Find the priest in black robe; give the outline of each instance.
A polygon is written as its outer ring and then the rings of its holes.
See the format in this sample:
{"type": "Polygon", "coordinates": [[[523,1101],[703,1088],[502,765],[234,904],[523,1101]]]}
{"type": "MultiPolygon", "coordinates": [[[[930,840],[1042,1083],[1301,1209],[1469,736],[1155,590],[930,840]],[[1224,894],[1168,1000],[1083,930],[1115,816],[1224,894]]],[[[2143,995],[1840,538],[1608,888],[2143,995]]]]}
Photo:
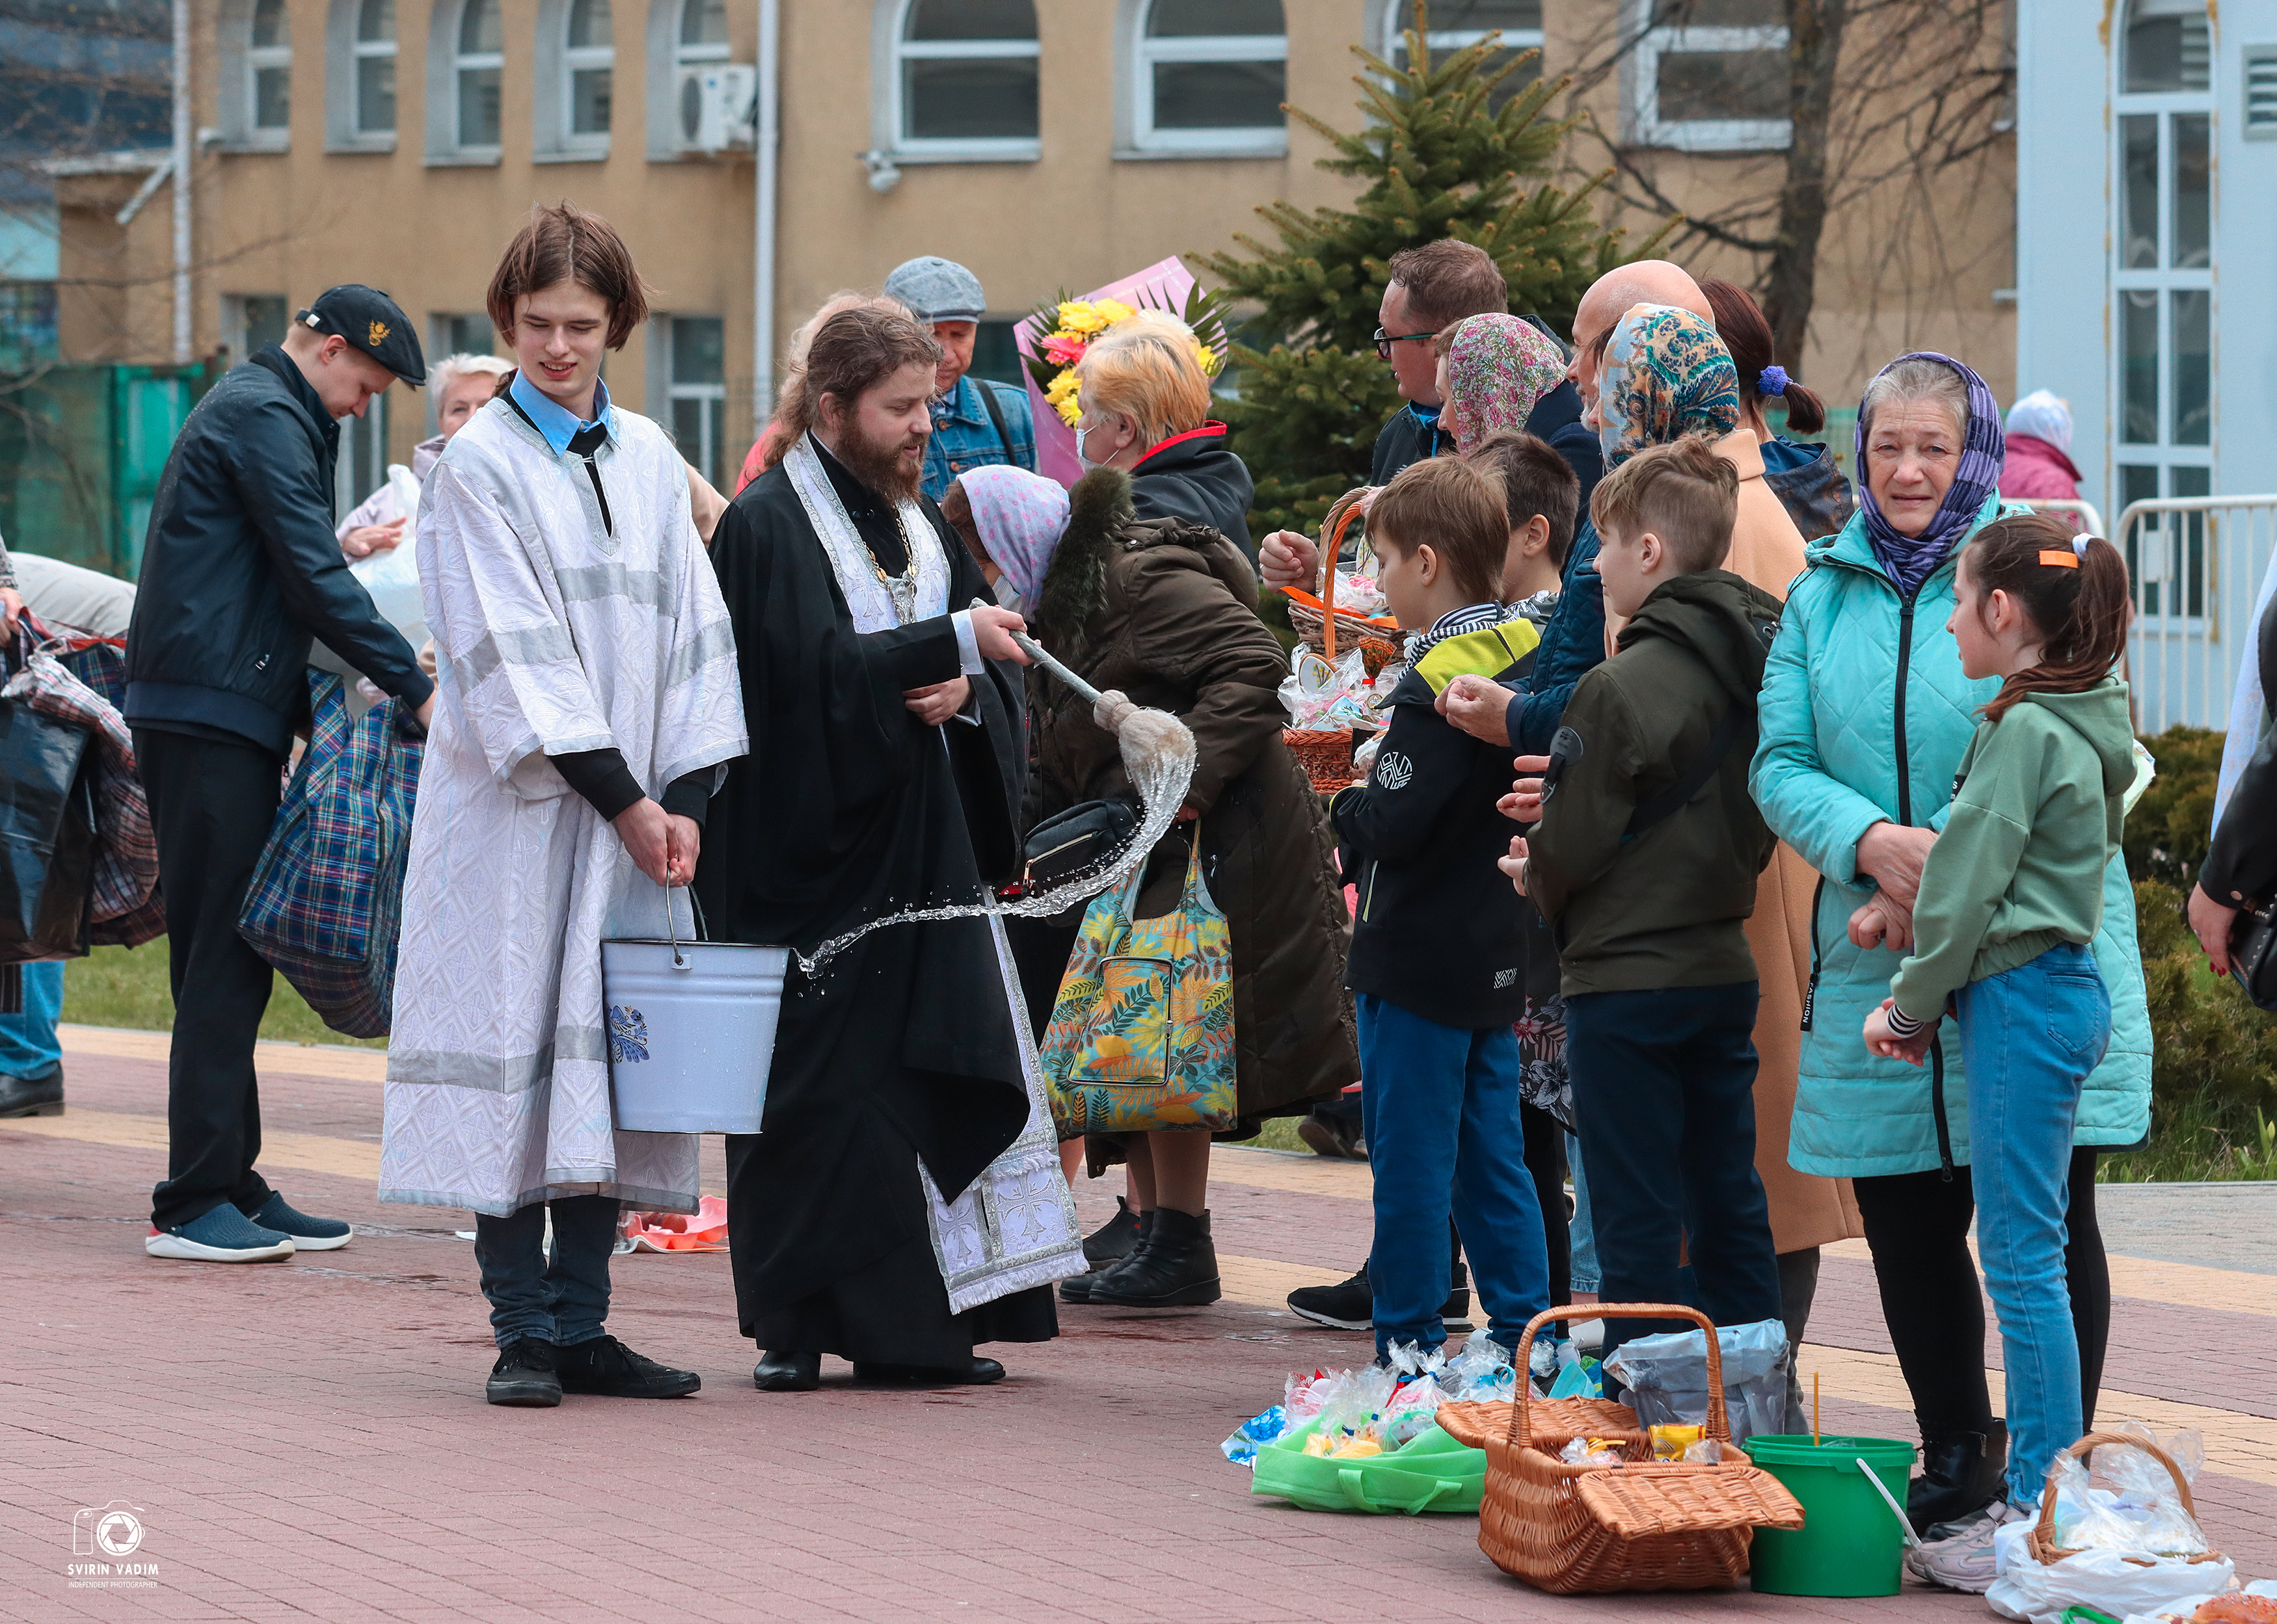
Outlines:
{"type": "MultiPolygon", "coordinates": [[[[714,799],[696,889],[715,938],[790,946],[802,953],[906,908],[979,903],[1019,865],[1017,811],[1026,766],[1011,612],[996,607],[976,566],[918,486],[937,353],[930,333],[905,317],[866,306],[838,314],[818,330],[787,411],[795,431],[783,460],[739,493],[714,534],[711,551],[736,640],[751,746],[714,799]]],[[[762,1133],[727,1138],[728,1216],[740,1326],[764,1351],[754,1382],[771,1392],[815,1387],[825,1352],[853,1361],[859,1379],[931,1383],[995,1381],[1004,1373],[974,1345],[1057,1335],[1049,1288],[1025,1288],[953,1314],[932,1237],[925,1178],[951,1203],[1021,1134],[1031,1112],[1018,1041],[988,922],[969,918],[885,924],[806,973],[792,962],[769,1077],[762,1133]]]]}

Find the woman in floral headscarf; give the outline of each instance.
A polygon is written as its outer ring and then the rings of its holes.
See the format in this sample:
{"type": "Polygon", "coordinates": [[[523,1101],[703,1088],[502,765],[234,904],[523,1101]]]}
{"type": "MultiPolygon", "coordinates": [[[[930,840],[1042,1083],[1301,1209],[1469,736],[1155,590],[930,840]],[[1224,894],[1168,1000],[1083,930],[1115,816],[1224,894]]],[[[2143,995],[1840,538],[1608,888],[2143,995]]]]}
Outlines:
{"type": "MultiPolygon", "coordinates": [[[[1609,468],[1642,451],[1693,434],[1706,436],[1740,476],[1732,543],[1725,567],[1782,601],[1804,565],[1804,541],[1777,495],[1765,485],[1759,444],[1744,424],[1734,365],[1713,324],[1691,312],[1672,307],[1637,306],[1610,330],[1599,389],[1599,428],[1609,468]]],[[[1747,936],[1757,966],[1761,998],[1754,1038],[1759,1059],[1755,1087],[1756,1166],[1769,1201],[1790,1341],[1800,1345],[1816,1282],[1820,1246],[1863,1233],[1847,1182],[1799,1172],[1787,1165],[1788,1132],[1796,1097],[1804,996],[1810,969],[1809,924],[1817,876],[1792,846],[1780,843],[1760,880],[1747,936]]],[[[1618,628],[1609,613],[1609,636],[1618,628]]]]}
{"type": "Polygon", "coordinates": [[[1453,436],[1458,453],[1467,456],[1497,430],[1532,432],[1550,444],[1573,470],[1580,486],[1580,506],[1584,513],[1604,465],[1593,431],[1580,421],[1545,421],[1544,404],[1565,383],[1565,356],[1555,340],[1531,323],[1512,315],[1488,314],[1470,316],[1443,330],[1434,342],[1439,356],[1437,388],[1443,406],[1440,426],[1453,436]]]}

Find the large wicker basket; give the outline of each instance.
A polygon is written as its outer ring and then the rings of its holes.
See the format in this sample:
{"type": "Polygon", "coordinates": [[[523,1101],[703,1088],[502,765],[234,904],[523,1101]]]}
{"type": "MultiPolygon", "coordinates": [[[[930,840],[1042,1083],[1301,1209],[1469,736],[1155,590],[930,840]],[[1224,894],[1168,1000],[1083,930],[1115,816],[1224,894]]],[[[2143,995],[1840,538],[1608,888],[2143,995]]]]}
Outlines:
{"type": "Polygon", "coordinates": [[[1353,520],[1362,514],[1360,501],[1367,488],[1357,488],[1344,494],[1331,506],[1324,519],[1321,538],[1322,591],[1320,596],[1295,588],[1287,589],[1290,623],[1306,646],[1319,649],[1333,664],[1339,644],[1361,647],[1370,676],[1397,656],[1397,623],[1389,617],[1370,618],[1335,607],[1336,564],[1344,535],[1353,520]]]}
{"type": "Polygon", "coordinates": [[[1560,1319],[1602,1318],[1692,1319],[1706,1330],[1710,1404],[1705,1435],[1724,1446],[1719,1463],[1652,1462],[1647,1435],[1636,1430],[1634,1413],[1599,1401],[1593,1410],[1534,1400],[1522,1381],[1504,1435],[1485,1438],[1489,1465],[1481,1507],[1480,1547],[1500,1568],[1551,1593],[1613,1593],[1729,1587],[1747,1573],[1753,1528],[1801,1529],[1804,1514],[1792,1494],[1731,1443],[1717,1336],[1711,1323],[1695,1309],[1667,1304],[1598,1304],[1548,1310],[1531,1320],[1515,1354],[1514,1365],[1525,1371],[1536,1331],[1560,1319]],[[1558,1451],[1574,1436],[1619,1437],[1624,1460],[1619,1465],[1573,1466],[1558,1460],[1558,1451]],[[1599,1432],[1599,1422],[1626,1416],[1629,1426],[1599,1432]]]}

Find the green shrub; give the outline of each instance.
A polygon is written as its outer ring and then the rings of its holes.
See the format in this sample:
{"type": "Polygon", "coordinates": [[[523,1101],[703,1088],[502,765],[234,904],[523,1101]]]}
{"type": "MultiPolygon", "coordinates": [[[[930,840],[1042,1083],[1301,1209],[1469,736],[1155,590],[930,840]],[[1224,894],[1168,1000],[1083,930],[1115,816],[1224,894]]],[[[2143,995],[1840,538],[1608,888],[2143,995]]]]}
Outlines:
{"type": "Polygon", "coordinates": [[[2230,977],[2215,978],[2181,914],[2183,892],[2157,880],[2139,880],[2135,887],[2152,1047],[2152,1143],[2144,1166],[2113,1165],[2116,1177],[2271,1177],[2258,1166],[2267,1159],[2267,1119],[2277,1115],[2277,1021],[2253,1006],[2230,977]]]}
{"type": "Polygon", "coordinates": [[[2225,735],[2218,731],[2180,725],[2143,741],[2157,762],[2157,776],[2125,821],[2124,851],[2129,876],[2137,881],[2156,880],[2186,892],[2209,847],[2216,784],[2225,735]]]}

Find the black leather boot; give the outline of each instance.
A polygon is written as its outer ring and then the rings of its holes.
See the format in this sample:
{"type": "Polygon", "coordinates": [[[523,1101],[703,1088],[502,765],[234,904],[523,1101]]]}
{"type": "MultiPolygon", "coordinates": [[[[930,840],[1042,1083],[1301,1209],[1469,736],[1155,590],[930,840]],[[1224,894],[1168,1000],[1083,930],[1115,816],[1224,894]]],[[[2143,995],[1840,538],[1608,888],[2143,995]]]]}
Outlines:
{"type": "Polygon", "coordinates": [[[1093,1306],[1156,1308],[1205,1305],[1217,1301],[1222,1294],[1218,1265],[1210,1235],[1208,1212],[1197,1216],[1160,1206],[1147,1214],[1152,1225],[1139,1249],[1102,1276],[1095,1277],[1087,1299],[1093,1306]]]}
{"type": "Polygon", "coordinates": [[[1117,1213],[1099,1229],[1085,1238],[1082,1244],[1085,1260],[1095,1271],[1118,1262],[1137,1249],[1143,1233],[1143,1216],[1131,1209],[1126,1197],[1117,1196],[1117,1213]]]}
{"type": "Polygon", "coordinates": [[[1989,1435],[1970,1432],[1938,1435],[1923,1439],[1922,1473],[1910,1481],[1907,1500],[1908,1515],[1917,1534],[1926,1534],[1932,1526],[1969,1517],[2003,1493],[2008,1441],[2004,1422],[1995,1420],[1989,1435]]]}
{"type": "MultiPolygon", "coordinates": [[[[1095,1263],[1091,1272],[1061,1281],[1059,1290],[1061,1301],[1069,1304],[1084,1305],[1092,1302],[1091,1291],[1094,1286],[1140,1248],[1151,1229],[1154,1210],[1130,1216],[1136,1237],[1130,1248],[1113,1258],[1095,1263]]],[[[1085,1241],[1087,1258],[1089,1243],[1085,1241]]],[[[1123,1215],[1118,1214],[1117,1223],[1123,1215]]]]}
{"type": "Polygon", "coordinates": [[[819,1382],[819,1354],[815,1352],[765,1352],[753,1372],[754,1386],[760,1390],[773,1392],[802,1392],[816,1390],[819,1382]]]}

